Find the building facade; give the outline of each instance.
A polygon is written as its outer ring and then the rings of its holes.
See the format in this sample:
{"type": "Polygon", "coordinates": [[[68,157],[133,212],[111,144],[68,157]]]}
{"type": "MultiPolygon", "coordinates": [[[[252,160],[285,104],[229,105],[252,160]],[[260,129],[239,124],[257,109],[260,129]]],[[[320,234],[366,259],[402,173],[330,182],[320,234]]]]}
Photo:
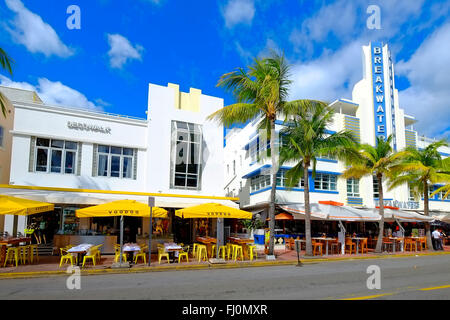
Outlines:
{"type": "MultiPolygon", "coordinates": [[[[362,47],[363,67],[363,78],[354,86],[351,99],[338,99],[329,105],[335,109],[333,123],[328,129],[330,133],[346,129],[351,131],[360,142],[375,145],[376,137],[394,135],[393,148],[397,151],[409,146],[423,148],[434,140],[419,136],[414,129],[416,120],[412,115],[408,115],[400,106],[398,91],[395,86],[395,77],[393,59],[387,45],[377,42],[362,47]]],[[[271,163],[270,159],[256,160],[265,147],[264,132],[257,132],[258,118],[243,127],[233,129],[226,135],[225,160],[225,192],[231,196],[240,196],[242,208],[267,213],[268,203],[270,199],[271,179],[270,173],[271,163]]],[[[322,158],[317,161],[317,173],[315,179],[309,174],[309,181],[311,202],[333,200],[353,206],[362,206],[372,208],[378,205],[377,181],[372,177],[364,177],[360,179],[345,179],[341,177],[345,165],[336,159],[322,158]]],[[[278,171],[276,199],[277,203],[304,202],[303,181],[293,188],[287,188],[285,174],[293,165],[286,164],[278,171]]],[[[384,195],[385,204],[406,209],[423,210],[423,200],[416,201],[411,194],[407,184],[391,190],[387,190],[384,195]]],[[[450,199],[442,199],[442,194],[431,198],[430,210],[450,211],[450,199]]],[[[443,157],[450,156],[450,148],[439,148],[443,157]]],[[[285,125],[281,119],[276,122],[276,133],[285,125]]],[[[440,186],[432,186],[433,190],[440,186]]]]}
{"type": "MultiPolygon", "coordinates": [[[[223,128],[205,119],[208,115],[223,107],[223,99],[205,95],[200,90],[191,88],[189,93],[180,92],[178,85],[172,84],[165,86],[149,84],[148,94],[147,119],[48,105],[42,102],[34,92],[25,92],[34,99],[25,98],[17,93],[26,91],[9,88],[3,89],[9,92],[15,115],[13,123],[4,130],[10,133],[11,149],[8,161],[12,165],[0,187],[1,194],[25,197],[29,199],[53,203],[64,210],[74,210],[86,205],[93,205],[120,199],[132,199],[145,202],[149,194],[155,196],[156,206],[167,208],[182,208],[207,201],[224,203],[237,207],[235,203],[226,198],[223,189],[223,128]]],[[[5,216],[4,230],[12,234],[14,229],[25,230],[27,223],[26,217],[5,216]]],[[[92,230],[92,220],[80,219],[77,230],[92,230]]],[[[142,235],[149,230],[144,218],[139,230],[142,235]]]]}

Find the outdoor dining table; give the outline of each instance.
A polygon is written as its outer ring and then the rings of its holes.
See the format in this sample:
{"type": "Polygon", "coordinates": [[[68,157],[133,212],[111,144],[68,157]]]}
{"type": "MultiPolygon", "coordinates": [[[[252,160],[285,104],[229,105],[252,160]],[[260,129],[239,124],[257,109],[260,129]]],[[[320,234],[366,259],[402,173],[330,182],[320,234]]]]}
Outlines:
{"type": "Polygon", "coordinates": [[[246,238],[230,237],[228,237],[227,240],[231,243],[237,244],[242,246],[243,248],[244,261],[249,259],[248,246],[249,245],[254,244],[254,240],[246,238]]]}
{"type": "Polygon", "coordinates": [[[359,243],[362,239],[363,240],[367,238],[356,237],[352,237],[351,239],[356,241],[357,242],[356,245],[356,254],[360,253],[359,252],[359,243]]]}
{"type": "Polygon", "coordinates": [[[134,243],[127,243],[126,245],[125,243],[122,249],[122,250],[127,256],[132,255],[131,259],[127,259],[132,263],[133,263],[133,258],[135,252],[139,252],[141,249],[141,248],[138,244],[134,243]]]}
{"type": "Polygon", "coordinates": [[[78,257],[77,258],[77,266],[80,266],[82,258],[82,255],[87,253],[92,246],[93,248],[93,245],[91,244],[81,244],[67,250],[68,253],[76,253],[78,257]]]}
{"type": "Polygon", "coordinates": [[[2,237],[4,238],[0,238],[0,261],[4,261],[3,260],[6,256],[7,246],[10,245],[16,246],[20,244],[21,243],[31,244],[32,239],[29,237],[2,237]]]}
{"type": "Polygon", "coordinates": [[[328,242],[330,241],[334,241],[337,239],[333,238],[319,237],[314,237],[311,239],[315,240],[324,241],[325,243],[326,250],[325,254],[327,257],[328,253],[328,242]]]}
{"type": "MultiPolygon", "coordinates": [[[[393,237],[389,237],[390,240],[393,240],[393,253],[397,252],[396,251],[396,241],[399,240],[403,239],[404,238],[393,237]]],[[[403,247],[401,247],[401,251],[403,251],[403,247]]]]}
{"type": "Polygon", "coordinates": [[[175,261],[178,256],[178,253],[184,249],[179,245],[175,243],[164,243],[165,252],[169,253],[169,255],[172,255],[172,262],[176,262],[175,261]]]}
{"type": "Polygon", "coordinates": [[[207,251],[208,257],[211,257],[212,255],[212,245],[217,243],[217,239],[215,238],[210,237],[206,236],[207,237],[197,237],[196,240],[198,242],[206,245],[207,247],[207,251]]]}

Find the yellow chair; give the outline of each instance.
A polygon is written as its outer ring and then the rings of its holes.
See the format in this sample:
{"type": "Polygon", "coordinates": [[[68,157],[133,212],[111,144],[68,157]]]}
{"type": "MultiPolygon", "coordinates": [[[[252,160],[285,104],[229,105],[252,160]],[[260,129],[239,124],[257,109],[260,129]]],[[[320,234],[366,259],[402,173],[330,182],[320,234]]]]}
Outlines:
{"type": "Polygon", "coordinates": [[[158,247],[158,258],[159,264],[161,264],[161,260],[162,258],[166,258],[169,265],[170,263],[169,253],[165,252],[164,248],[158,247]]]}
{"type": "Polygon", "coordinates": [[[199,245],[202,245],[198,243],[194,243],[193,245],[193,249],[192,254],[194,258],[197,256],[197,250],[199,245]]]}
{"type": "Polygon", "coordinates": [[[28,247],[30,247],[30,260],[32,264],[34,261],[35,256],[36,258],[36,259],[39,263],[39,258],[38,245],[36,244],[32,244],[28,247]]]}
{"type": "Polygon", "coordinates": [[[100,245],[95,246],[96,250],[97,258],[96,256],[97,261],[101,261],[101,252],[100,248],[104,245],[102,244],[98,244],[100,245]]]}
{"type": "Polygon", "coordinates": [[[180,252],[178,258],[178,263],[180,263],[182,257],[185,257],[186,258],[186,262],[190,262],[188,260],[188,254],[190,246],[187,246],[182,249],[184,250],[180,252]]]}
{"type": "MultiPolygon", "coordinates": [[[[115,261],[116,263],[120,261],[120,255],[121,257],[120,250],[120,244],[118,248],[117,246],[115,249],[115,261]]],[[[122,260],[123,262],[127,262],[127,256],[126,254],[122,252],[122,260]]]]}
{"type": "Polygon", "coordinates": [[[87,260],[90,259],[92,260],[94,267],[96,264],[97,251],[96,247],[91,247],[93,248],[90,248],[86,255],[83,257],[83,261],[82,268],[84,267],[87,260]]]}
{"type": "Polygon", "coordinates": [[[199,245],[197,246],[197,250],[198,262],[199,262],[204,258],[206,262],[208,259],[207,249],[206,245],[199,245]]]}
{"type": "Polygon", "coordinates": [[[257,259],[257,255],[256,246],[254,245],[249,245],[248,247],[250,259],[252,261],[254,257],[257,259]]]}
{"type": "Polygon", "coordinates": [[[61,267],[63,263],[67,263],[67,261],[70,261],[70,264],[73,265],[74,265],[74,260],[76,265],[78,262],[77,257],[72,254],[67,252],[68,249],[60,248],[61,257],[60,262],[60,267],[61,267]]]}
{"type": "Polygon", "coordinates": [[[5,258],[4,267],[6,266],[7,262],[13,260],[13,264],[15,262],[16,267],[18,267],[19,260],[20,260],[19,248],[17,247],[8,247],[7,250],[5,258]]]}
{"type": "Polygon", "coordinates": [[[148,247],[149,246],[141,246],[141,247],[140,251],[136,254],[134,258],[134,261],[137,265],[137,262],[139,258],[143,258],[144,264],[146,264],[146,251],[148,247]]]}
{"type": "Polygon", "coordinates": [[[227,259],[231,259],[232,258],[233,250],[233,244],[229,243],[228,242],[226,246],[227,250],[226,248],[227,254],[227,259]]]}
{"type": "Polygon", "coordinates": [[[30,247],[27,245],[23,245],[25,246],[19,246],[19,254],[20,260],[22,264],[25,264],[30,262],[30,257],[29,253],[30,247]]]}
{"type": "Polygon", "coordinates": [[[238,255],[241,259],[242,262],[244,259],[243,253],[243,249],[241,245],[233,245],[233,257],[234,261],[236,261],[238,257],[238,255]]]}
{"type": "Polygon", "coordinates": [[[227,251],[227,246],[219,246],[219,251],[218,253],[219,257],[222,256],[222,259],[225,260],[227,251]]]}

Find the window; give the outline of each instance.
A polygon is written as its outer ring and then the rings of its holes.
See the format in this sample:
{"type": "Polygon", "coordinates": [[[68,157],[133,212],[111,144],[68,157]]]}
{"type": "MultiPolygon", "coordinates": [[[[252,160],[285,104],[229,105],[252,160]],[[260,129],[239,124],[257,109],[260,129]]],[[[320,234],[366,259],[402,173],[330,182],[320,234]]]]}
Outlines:
{"type": "Polygon", "coordinates": [[[408,186],[409,195],[408,200],[411,201],[415,201],[415,198],[413,190],[409,184],[408,186]]]}
{"type": "MultiPolygon", "coordinates": [[[[287,170],[283,169],[281,169],[277,174],[277,175],[276,185],[279,187],[289,187],[286,175],[287,170]]],[[[303,187],[304,187],[304,180],[302,177],[298,183],[292,187],[296,188],[303,187]]]]}
{"type": "Polygon", "coordinates": [[[450,200],[450,194],[446,197],[444,199],[444,195],[448,192],[445,190],[443,191],[441,191],[438,193],[437,194],[439,200],[450,200]]]}
{"type": "Polygon", "coordinates": [[[35,155],[36,153],[35,170],[36,172],[40,172],[70,174],[76,174],[75,170],[78,148],[78,143],[76,142],[52,139],[37,138],[36,140],[35,155]]]}
{"type": "Polygon", "coordinates": [[[237,161],[233,160],[233,175],[236,175],[236,162],[237,161]]]}
{"type": "Polygon", "coordinates": [[[376,176],[373,176],[373,196],[375,199],[379,199],[379,184],[378,180],[376,176]]]}
{"type": "Polygon", "coordinates": [[[171,165],[171,188],[178,188],[201,190],[200,179],[202,160],[202,134],[201,125],[177,121],[172,121],[172,142],[171,165]]]}
{"type": "Polygon", "coordinates": [[[328,174],[317,173],[315,178],[314,185],[315,189],[318,190],[323,190],[336,191],[337,189],[337,177],[336,175],[328,174]]]}
{"type": "Polygon", "coordinates": [[[130,148],[125,148],[112,146],[100,145],[98,147],[98,162],[97,175],[100,176],[106,177],[127,178],[132,179],[134,149],[130,148]]]}
{"type": "Polygon", "coordinates": [[[259,176],[252,177],[251,180],[251,192],[254,192],[262,189],[266,187],[271,185],[271,179],[270,175],[257,175],[259,176]]]}
{"type": "Polygon", "coordinates": [[[358,197],[360,196],[359,189],[359,179],[351,178],[349,179],[347,179],[347,196],[350,197],[358,197]]]}
{"type": "Polygon", "coordinates": [[[251,160],[252,163],[257,161],[258,160],[259,146],[259,145],[256,140],[249,146],[249,153],[251,160]]]}
{"type": "Polygon", "coordinates": [[[0,147],[3,147],[4,146],[3,142],[4,136],[4,129],[1,125],[0,127],[0,147]]]}

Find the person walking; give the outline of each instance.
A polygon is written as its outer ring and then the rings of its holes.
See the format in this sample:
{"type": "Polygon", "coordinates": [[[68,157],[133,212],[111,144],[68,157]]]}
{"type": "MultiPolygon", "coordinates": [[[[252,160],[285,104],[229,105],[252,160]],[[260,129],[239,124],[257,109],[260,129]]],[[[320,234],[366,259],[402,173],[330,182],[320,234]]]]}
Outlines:
{"type": "Polygon", "coordinates": [[[443,250],[442,237],[442,235],[439,229],[435,229],[432,234],[433,240],[434,240],[435,248],[433,249],[438,250],[443,250]]]}

